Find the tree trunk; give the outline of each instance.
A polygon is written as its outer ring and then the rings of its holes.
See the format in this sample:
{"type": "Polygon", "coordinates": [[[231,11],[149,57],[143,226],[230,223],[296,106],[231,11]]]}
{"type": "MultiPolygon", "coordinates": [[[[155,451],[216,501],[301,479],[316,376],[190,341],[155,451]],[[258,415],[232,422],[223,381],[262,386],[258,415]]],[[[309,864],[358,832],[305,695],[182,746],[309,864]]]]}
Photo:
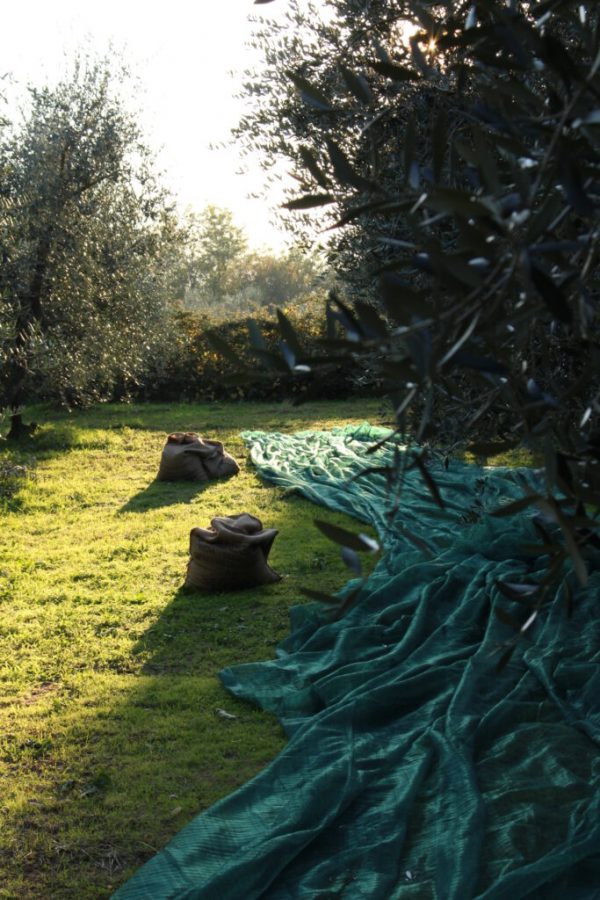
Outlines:
{"type": "Polygon", "coordinates": [[[11,416],[11,426],[7,436],[7,440],[16,441],[32,436],[37,428],[37,423],[33,422],[28,424],[24,423],[22,417],[22,413],[13,413],[11,416]]]}
{"type": "Polygon", "coordinates": [[[23,426],[22,415],[16,413],[11,415],[11,424],[10,429],[7,435],[7,440],[19,440],[21,436],[23,426]]]}
{"type": "Polygon", "coordinates": [[[19,440],[32,434],[36,427],[35,422],[27,426],[22,419],[22,414],[17,411],[26,399],[26,384],[29,373],[27,345],[29,328],[41,321],[43,308],[43,296],[51,244],[52,228],[40,239],[37,250],[36,261],[28,294],[21,300],[21,307],[16,324],[17,333],[14,345],[15,358],[9,363],[5,404],[11,412],[11,426],[6,439],[19,440]]]}

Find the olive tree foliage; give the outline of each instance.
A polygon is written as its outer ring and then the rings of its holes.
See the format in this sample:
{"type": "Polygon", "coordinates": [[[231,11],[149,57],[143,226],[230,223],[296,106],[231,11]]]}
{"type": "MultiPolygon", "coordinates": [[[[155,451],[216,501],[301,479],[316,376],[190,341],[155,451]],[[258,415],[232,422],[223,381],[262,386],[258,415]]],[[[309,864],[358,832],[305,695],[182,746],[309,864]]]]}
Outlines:
{"type": "MultiPolygon", "coordinates": [[[[374,222],[365,216],[347,223],[343,230],[330,231],[341,216],[346,202],[351,200],[356,186],[344,179],[333,186],[328,172],[338,135],[343,131],[345,145],[353,144],[355,155],[371,160],[382,133],[389,125],[388,117],[381,116],[373,104],[358,103],[348,88],[348,78],[365,100],[375,101],[375,86],[369,86],[364,79],[353,80],[347,61],[362,67],[387,43],[398,40],[396,11],[379,2],[370,4],[367,16],[364,2],[320,3],[303,0],[288,0],[285,14],[279,23],[256,19],[254,45],[262,52],[263,64],[247,74],[242,91],[247,103],[247,111],[234,131],[237,146],[259,159],[265,170],[267,185],[280,179],[280,167],[276,163],[283,160],[302,193],[288,189],[291,203],[279,211],[282,225],[292,233],[297,241],[308,246],[325,238],[331,250],[331,262],[337,272],[346,276],[348,290],[369,291],[369,273],[381,255],[381,249],[372,241],[363,244],[362,237],[371,230],[374,222]],[[329,102],[335,97],[335,111],[329,102]]],[[[385,174],[380,153],[378,176],[380,183],[391,174],[392,184],[396,174],[392,158],[385,174]]]]}
{"type": "Polygon", "coordinates": [[[170,255],[182,236],[153,173],[151,160],[133,116],[127,110],[117,88],[123,77],[114,60],[77,59],[70,74],[54,87],[30,88],[29,108],[22,123],[7,129],[0,145],[0,385],[0,406],[12,416],[11,436],[18,437],[23,428],[21,413],[23,405],[40,394],[70,404],[109,396],[115,386],[136,381],[163,320],[169,291],[170,255]]]}
{"type": "MultiPolygon", "coordinates": [[[[286,154],[301,184],[287,210],[315,211],[342,235],[335,246],[341,258],[355,254],[350,273],[353,301],[331,294],[327,309],[329,337],[324,357],[353,358],[382,377],[395,409],[395,435],[411,445],[402,463],[419,469],[435,503],[444,506],[428,462],[435,453],[466,449],[481,457],[524,446],[540,460],[540,490],[524,490],[523,498],[499,516],[532,507],[537,541],[530,554],[548,559],[545,578],[500,586],[506,598],[523,604],[523,615],[500,612],[516,631],[503,662],[549,601],[562,597],[570,614],[574,587],[587,584],[587,556],[599,549],[598,514],[600,507],[599,251],[600,243],[600,10],[597,4],[560,0],[415,3],[411,0],[339,0],[325,4],[332,16],[325,22],[293,1],[288,30],[260,35],[268,67],[248,81],[247,91],[256,101],[240,127],[247,130],[249,143],[265,153],[286,154]]],[[[283,359],[297,371],[322,364],[306,357],[282,315],[283,359]]]]}

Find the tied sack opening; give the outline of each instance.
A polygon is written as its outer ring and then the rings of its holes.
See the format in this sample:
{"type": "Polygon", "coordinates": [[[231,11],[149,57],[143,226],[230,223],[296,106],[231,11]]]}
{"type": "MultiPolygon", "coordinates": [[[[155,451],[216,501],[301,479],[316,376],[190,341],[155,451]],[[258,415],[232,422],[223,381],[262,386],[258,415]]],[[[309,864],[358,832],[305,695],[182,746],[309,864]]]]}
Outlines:
{"type": "Polygon", "coordinates": [[[237,515],[216,517],[211,520],[211,527],[207,529],[196,527],[190,532],[190,559],[188,565],[185,586],[212,591],[233,590],[278,582],[282,577],[269,566],[267,560],[274,540],[279,531],[275,529],[264,529],[259,519],[246,513],[237,515]]]}
{"type": "Polygon", "coordinates": [[[203,482],[239,473],[239,467],[236,461],[225,451],[222,442],[204,438],[193,432],[176,432],[169,435],[163,449],[157,479],[163,481],[187,480],[203,482]]]}

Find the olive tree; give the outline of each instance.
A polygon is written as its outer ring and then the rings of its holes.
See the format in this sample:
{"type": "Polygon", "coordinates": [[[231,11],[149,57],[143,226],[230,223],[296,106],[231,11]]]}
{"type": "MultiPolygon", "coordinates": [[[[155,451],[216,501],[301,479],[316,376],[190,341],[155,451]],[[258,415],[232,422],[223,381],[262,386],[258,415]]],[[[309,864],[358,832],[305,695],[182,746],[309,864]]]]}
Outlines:
{"type": "MultiPolygon", "coordinates": [[[[416,3],[411,0],[331,0],[329,20],[301,16],[299,3],[291,5],[304,24],[294,33],[263,34],[269,81],[259,75],[247,83],[256,104],[241,124],[251,144],[289,156],[300,175],[301,189],[288,204],[289,211],[314,210],[344,235],[334,247],[334,255],[355,254],[347,299],[332,294],[327,309],[329,327],[328,362],[350,357],[382,377],[394,404],[397,433],[413,443],[404,463],[418,468],[437,503],[443,503],[427,465],[431,453],[467,449],[482,457],[522,446],[537,457],[542,477],[539,490],[529,490],[511,511],[536,506],[537,553],[548,558],[547,575],[539,584],[504,585],[505,594],[526,604],[523,621],[514,619],[515,640],[525,633],[546,601],[563,596],[570,611],[573,584],[587,582],[586,555],[599,546],[600,472],[600,335],[598,262],[600,189],[600,11],[596,4],[561,0],[416,3]]],[[[322,363],[310,361],[280,314],[285,360],[295,369],[322,363]]]]}
{"type": "Polygon", "coordinates": [[[151,160],[133,115],[128,112],[118,88],[124,73],[115,70],[115,60],[77,59],[70,74],[53,87],[31,88],[29,108],[22,124],[8,129],[0,147],[0,247],[3,262],[0,271],[0,405],[12,415],[11,438],[23,431],[22,406],[41,392],[68,403],[105,396],[117,382],[135,378],[143,366],[154,332],[162,320],[168,295],[167,261],[170,247],[180,238],[166,199],[153,174],[151,160]]]}

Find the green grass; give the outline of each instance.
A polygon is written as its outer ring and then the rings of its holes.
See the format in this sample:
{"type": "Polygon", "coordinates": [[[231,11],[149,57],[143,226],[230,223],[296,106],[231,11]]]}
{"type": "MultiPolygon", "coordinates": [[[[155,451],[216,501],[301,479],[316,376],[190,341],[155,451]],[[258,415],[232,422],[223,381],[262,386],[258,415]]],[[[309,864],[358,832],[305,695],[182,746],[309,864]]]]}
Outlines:
{"type": "Polygon", "coordinates": [[[106,897],[196,814],[258,773],[284,746],[284,735],[274,718],[227,695],[216,676],[227,665],[273,657],[275,645],[288,633],[288,607],[301,600],[301,585],[335,591],[348,577],[336,548],[311,525],[314,514],[352,528],[352,522],[259,481],[238,434],[244,428],[291,431],[381,418],[377,401],[314,403],[299,407],[279,404],[101,406],[85,413],[33,412],[42,425],[37,436],[17,451],[0,453],[32,466],[17,495],[2,501],[0,586],[0,898],[76,900],[106,897]],[[281,529],[269,561],[284,577],[280,583],[262,589],[208,596],[182,590],[190,527],[208,524],[213,515],[245,511],[259,516],[266,525],[281,529]],[[205,486],[154,482],[166,431],[188,428],[221,439],[242,465],[239,477],[205,486]],[[217,716],[217,708],[237,716],[229,721],[217,716]]]}

